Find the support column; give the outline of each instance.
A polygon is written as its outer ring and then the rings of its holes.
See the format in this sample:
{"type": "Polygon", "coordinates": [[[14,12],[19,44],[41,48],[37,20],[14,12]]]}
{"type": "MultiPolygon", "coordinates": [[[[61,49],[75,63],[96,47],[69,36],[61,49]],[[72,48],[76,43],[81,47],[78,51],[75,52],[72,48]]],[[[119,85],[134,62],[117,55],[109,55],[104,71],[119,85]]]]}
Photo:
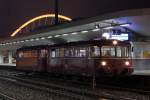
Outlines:
{"type": "Polygon", "coordinates": [[[3,64],[4,63],[3,58],[3,54],[1,50],[0,53],[0,64],[3,64]]]}
{"type": "Polygon", "coordinates": [[[8,54],[9,64],[12,64],[13,57],[12,56],[12,51],[8,51],[8,54]]]}

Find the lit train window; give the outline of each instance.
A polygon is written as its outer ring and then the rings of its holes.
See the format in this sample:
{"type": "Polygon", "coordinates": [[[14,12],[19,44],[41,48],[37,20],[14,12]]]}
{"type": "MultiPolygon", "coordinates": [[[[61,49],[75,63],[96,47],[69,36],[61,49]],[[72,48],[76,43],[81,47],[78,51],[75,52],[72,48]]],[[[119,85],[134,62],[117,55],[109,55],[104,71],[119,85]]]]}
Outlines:
{"type": "Polygon", "coordinates": [[[82,49],[80,51],[80,55],[79,53],[80,57],[85,57],[86,55],[86,50],[82,49]]]}
{"type": "Polygon", "coordinates": [[[37,55],[37,50],[34,50],[30,51],[24,51],[19,53],[19,57],[22,58],[28,58],[37,57],[38,53],[37,55]]]}
{"type": "Polygon", "coordinates": [[[40,51],[40,57],[45,58],[43,57],[47,57],[47,55],[48,51],[44,49],[40,51]]]}
{"type": "Polygon", "coordinates": [[[101,55],[105,57],[114,57],[115,55],[115,47],[111,46],[103,46],[101,49],[101,55]]]}
{"type": "Polygon", "coordinates": [[[92,46],[94,47],[91,47],[91,53],[92,57],[99,57],[100,55],[100,47],[96,46],[92,46]]]}
{"type": "Polygon", "coordinates": [[[56,53],[55,50],[52,50],[51,53],[51,57],[56,57],[56,53]]]}
{"type": "Polygon", "coordinates": [[[129,55],[129,48],[127,47],[118,46],[116,47],[117,53],[117,57],[128,57],[129,55]]]}
{"type": "Polygon", "coordinates": [[[19,58],[22,58],[23,56],[23,52],[19,52],[18,55],[19,58]]]}

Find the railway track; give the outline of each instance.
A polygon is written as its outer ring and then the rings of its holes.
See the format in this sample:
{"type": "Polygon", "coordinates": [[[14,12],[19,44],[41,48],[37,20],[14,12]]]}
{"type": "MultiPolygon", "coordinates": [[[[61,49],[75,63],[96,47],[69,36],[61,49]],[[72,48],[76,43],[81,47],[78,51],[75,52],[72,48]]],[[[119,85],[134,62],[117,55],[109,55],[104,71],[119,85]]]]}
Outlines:
{"type": "MultiPolygon", "coordinates": [[[[59,80],[58,79],[57,83],[69,83],[78,85],[78,88],[73,86],[65,86],[61,84],[57,84],[52,80],[57,80],[55,78],[49,81],[53,81],[51,82],[43,81],[44,79],[43,80],[38,77],[37,76],[37,80],[36,78],[32,78],[30,77],[33,75],[25,77],[26,77],[25,79],[23,74],[23,76],[21,74],[20,72],[18,75],[18,72],[11,73],[6,75],[4,73],[6,72],[2,71],[4,72],[1,76],[0,74],[0,79],[12,82],[16,84],[22,85],[27,87],[44,91],[55,94],[55,95],[66,96],[74,99],[81,100],[150,100],[150,98],[148,99],[139,99],[132,97],[127,97],[119,95],[113,95],[113,93],[107,92],[103,92],[101,93],[91,89],[87,88],[86,89],[87,83],[80,82],[68,80],[59,80]]],[[[117,87],[101,84],[97,84],[97,87],[95,88],[104,88],[109,90],[110,91],[116,90],[121,91],[128,91],[136,93],[145,94],[149,95],[150,91],[145,91],[134,89],[127,88],[117,87]]]]}
{"type": "Polygon", "coordinates": [[[23,79],[15,77],[0,75],[0,79],[3,80],[7,81],[12,82],[19,85],[28,87],[30,88],[39,90],[51,93],[56,95],[69,97],[70,98],[74,100],[137,100],[133,98],[127,98],[119,96],[118,97],[114,95],[106,93],[97,93],[94,91],[90,90],[90,91],[85,89],[81,89],[72,87],[63,86],[55,84],[48,84],[44,83],[31,80],[23,79]]]}
{"type": "Polygon", "coordinates": [[[1,93],[0,94],[0,100],[18,100],[16,99],[11,97],[5,94],[1,93]]]}

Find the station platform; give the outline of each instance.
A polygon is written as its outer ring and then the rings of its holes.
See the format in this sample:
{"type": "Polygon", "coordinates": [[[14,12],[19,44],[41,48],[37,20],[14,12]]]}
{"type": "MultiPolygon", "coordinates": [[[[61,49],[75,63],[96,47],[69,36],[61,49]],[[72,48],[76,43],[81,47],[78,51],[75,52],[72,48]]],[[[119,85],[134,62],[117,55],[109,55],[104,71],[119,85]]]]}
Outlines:
{"type": "Polygon", "coordinates": [[[150,75],[150,70],[135,70],[133,73],[133,75],[148,75],[146,76],[150,75]]]}
{"type": "Polygon", "coordinates": [[[16,66],[16,64],[12,64],[6,63],[0,63],[0,66],[16,66]]]}

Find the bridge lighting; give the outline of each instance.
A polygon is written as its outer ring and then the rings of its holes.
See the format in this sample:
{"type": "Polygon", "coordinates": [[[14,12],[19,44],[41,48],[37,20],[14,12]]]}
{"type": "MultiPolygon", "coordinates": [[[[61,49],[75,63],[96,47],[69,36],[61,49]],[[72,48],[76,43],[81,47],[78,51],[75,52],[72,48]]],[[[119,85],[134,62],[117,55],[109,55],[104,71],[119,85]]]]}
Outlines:
{"type": "Polygon", "coordinates": [[[76,32],[72,32],[74,33],[70,33],[73,35],[79,34],[76,32]]]}
{"type": "MultiPolygon", "coordinates": [[[[55,14],[46,14],[44,15],[38,16],[28,21],[22,25],[11,34],[11,37],[14,37],[17,33],[18,35],[18,32],[22,30],[22,29],[26,27],[30,24],[40,19],[46,18],[51,17],[49,18],[54,18],[55,16],[55,14]]],[[[58,15],[58,18],[68,21],[71,21],[72,19],[68,17],[62,15],[58,15]]]]}
{"type": "Polygon", "coordinates": [[[87,33],[89,31],[81,31],[81,33],[87,33]]]}
{"type": "Polygon", "coordinates": [[[101,30],[98,28],[96,28],[91,31],[95,32],[101,30]]]}
{"type": "Polygon", "coordinates": [[[60,37],[62,35],[56,35],[53,37],[60,37]]]}
{"type": "Polygon", "coordinates": [[[46,37],[49,39],[53,37],[51,36],[46,37]]]}

